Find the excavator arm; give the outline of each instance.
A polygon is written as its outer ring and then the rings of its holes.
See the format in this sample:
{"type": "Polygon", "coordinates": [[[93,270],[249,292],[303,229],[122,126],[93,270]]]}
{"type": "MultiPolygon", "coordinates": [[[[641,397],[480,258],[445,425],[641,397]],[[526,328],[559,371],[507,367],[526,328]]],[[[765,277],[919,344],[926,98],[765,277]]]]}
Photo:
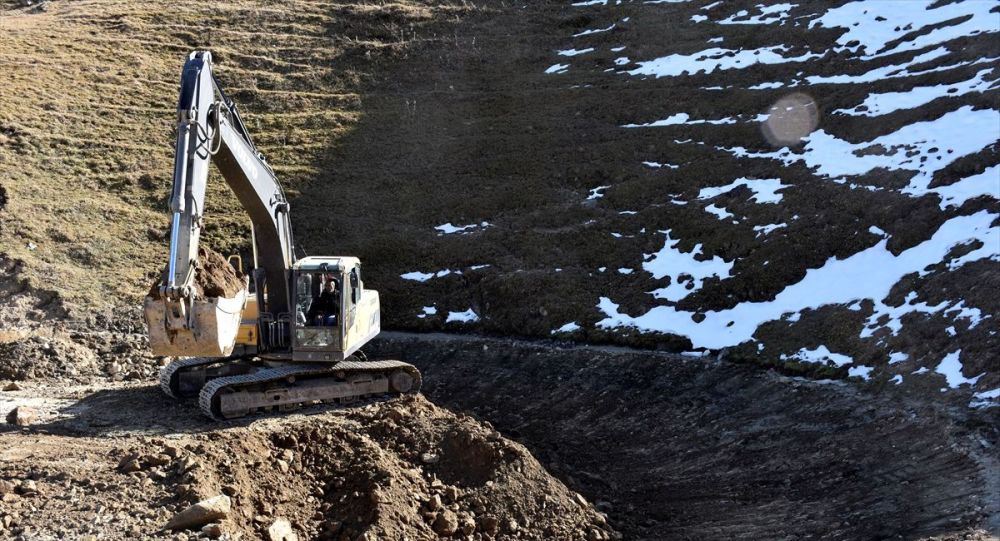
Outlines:
{"type": "Polygon", "coordinates": [[[229,354],[240,318],[231,316],[246,297],[245,291],[236,301],[224,299],[199,299],[194,284],[200,236],[204,224],[205,198],[210,162],[214,162],[250,217],[255,245],[254,281],[257,287],[258,308],[263,319],[271,321],[288,315],[290,303],[290,270],[295,261],[288,203],[274,173],[254,144],[240,116],[236,105],[224,92],[213,75],[211,52],[197,51],[189,55],[182,72],[180,96],[177,109],[178,119],[173,185],[170,201],[171,227],[168,266],[159,287],[159,298],[147,298],[145,310],[153,352],[160,355],[191,355],[224,356],[229,354]]]}

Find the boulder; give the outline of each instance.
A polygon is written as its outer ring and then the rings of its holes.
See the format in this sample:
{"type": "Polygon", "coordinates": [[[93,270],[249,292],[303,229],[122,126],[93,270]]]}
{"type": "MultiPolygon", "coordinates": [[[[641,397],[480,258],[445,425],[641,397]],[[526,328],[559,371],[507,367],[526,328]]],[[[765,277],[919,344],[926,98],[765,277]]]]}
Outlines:
{"type": "Polygon", "coordinates": [[[18,406],[9,412],[6,419],[9,424],[20,426],[28,426],[34,423],[38,417],[38,412],[33,408],[25,406],[18,406]]]}
{"type": "Polygon", "coordinates": [[[213,522],[227,518],[231,510],[231,501],[229,497],[224,495],[219,495],[199,502],[174,515],[164,526],[164,530],[174,530],[198,528],[213,522]]]}
{"type": "Polygon", "coordinates": [[[294,532],[290,523],[286,518],[277,518],[267,530],[268,538],[267,536],[268,541],[298,541],[298,537],[294,532]]]}
{"type": "Polygon", "coordinates": [[[438,514],[432,526],[433,530],[438,534],[442,536],[453,536],[459,527],[459,522],[455,513],[445,508],[441,513],[438,514]]]}

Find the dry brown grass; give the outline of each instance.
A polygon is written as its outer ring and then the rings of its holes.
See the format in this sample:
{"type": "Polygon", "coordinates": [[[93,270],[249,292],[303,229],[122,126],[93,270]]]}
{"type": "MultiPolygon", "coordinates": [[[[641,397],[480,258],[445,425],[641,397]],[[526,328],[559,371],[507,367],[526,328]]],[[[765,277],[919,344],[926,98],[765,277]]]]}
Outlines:
{"type": "MultiPolygon", "coordinates": [[[[167,219],[164,210],[170,183],[174,116],[180,68],[189,50],[212,49],[222,83],[241,105],[254,137],[292,194],[317,174],[320,155],[359,120],[359,87],[371,79],[379,64],[404,54],[419,39],[422,25],[450,18],[470,8],[415,1],[355,5],[298,0],[286,2],[145,2],[121,1],[48,2],[43,9],[21,7],[19,2],[0,3],[0,67],[5,79],[0,98],[0,182],[8,201],[0,216],[0,251],[25,262],[24,276],[32,286],[56,291],[72,307],[107,307],[132,302],[165,260],[167,219]]],[[[248,247],[246,219],[220,177],[214,175],[208,197],[206,242],[226,252],[248,247]]]]}

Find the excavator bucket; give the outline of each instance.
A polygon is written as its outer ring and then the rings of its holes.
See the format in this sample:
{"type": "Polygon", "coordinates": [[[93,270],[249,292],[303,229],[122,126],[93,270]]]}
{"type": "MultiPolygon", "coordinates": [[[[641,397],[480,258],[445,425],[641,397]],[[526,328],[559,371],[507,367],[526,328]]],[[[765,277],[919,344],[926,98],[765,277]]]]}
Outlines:
{"type": "Polygon", "coordinates": [[[242,289],[232,298],[216,297],[199,298],[189,303],[180,303],[150,296],[146,297],[144,303],[144,316],[148,327],[150,347],[154,356],[225,357],[231,354],[239,332],[242,316],[249,295],[247,289],[242,289]]]}

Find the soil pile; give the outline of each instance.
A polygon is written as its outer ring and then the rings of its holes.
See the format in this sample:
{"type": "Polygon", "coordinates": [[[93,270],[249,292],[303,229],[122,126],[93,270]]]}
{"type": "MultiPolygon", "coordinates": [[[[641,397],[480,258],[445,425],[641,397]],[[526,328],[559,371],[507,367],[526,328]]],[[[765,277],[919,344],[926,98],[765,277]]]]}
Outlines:
{"type": "MultiPolygon", "coordinates": [[[[215,530],[232,538],[270,539],[268,531],[285,523],[299,539],[532,539],[601,540],[618,538],[602,514],[547,473],[522,445],[506,439],[489,425],[435,406],[420,395],[306,416],[258,419],[247,426],[223,426],[201,422],[194,407],[176,406],[193,417],[170,416],[171,408],[137,407],[165,399],[154,389],[124,389],[78,403],[73,418],[49,420],[44,429],[58,435],[38,434],[34,442],[0,446],[0,479],[7,480],[0,521],[9,535],[36,538],[95,535],[102,539],[171,538],[200,531],[159,532],[171,517],[196,502],[222,495],[231,499],[231,509],[215,530]],[[101,438],[101,428],[112,425],[125,439],[101,438]],[[166,429],[160,437],[143,437],[154,424],[166,429]],[[132,412],[130,422],[118,422],[126,410],[132,412]]],[[[13,434],[0,435],[0,442],[9,442],[13,434]]]]}
{"type": "MultiPolygon", "coordinates": [[[[195,292],[200,297],[223,297],[230,298],[235,296],[239,291],[245,287],[245,281],[239,273],[222,255],[208,247],[200,246],[195,272],[195,292]]],[[[156,299],[160,298],[159,291],[161,281],[157,281],[150,288],[148,295],[156,299]]],[[[163,276],[167,275],[168,270],[164,269],[163,276]]]]}
{"type": "Polygon", "coordinates": [[[159,367],[158,362],[149,353],[148,338],[141,334],[106,331],[76,331],[65,328],[13,334],[8,338],[0,338],[0,380],[21,381],[40,380],[84,383],[103,380],[124,381],[147,379],[154,377],[159,367]]]}

